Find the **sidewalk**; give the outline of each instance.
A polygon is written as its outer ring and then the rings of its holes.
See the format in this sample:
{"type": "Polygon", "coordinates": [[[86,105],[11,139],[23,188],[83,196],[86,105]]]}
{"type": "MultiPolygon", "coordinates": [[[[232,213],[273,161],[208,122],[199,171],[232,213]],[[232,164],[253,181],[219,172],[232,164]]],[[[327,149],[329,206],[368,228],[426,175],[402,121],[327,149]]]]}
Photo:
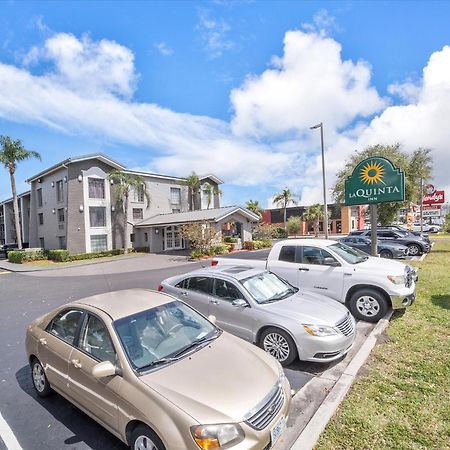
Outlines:
{"type": "Polygon", "coordinates": [[[69,269],[67,275],[76,276],[88,274],[92,274],[96,272],[107,273],[117,273],[159,268],[163,268],[190,262],[186,256],[155,254],[150,254],[133,254],[70,262],[66,263],[58,263],[41,266],[30,264],[17,264],[11,263],[6,260],[0,260],[0,270],[4,270],[17,273],[42,273],[43,275],[50,272],[59,271],[64,272],[69,269]]]}

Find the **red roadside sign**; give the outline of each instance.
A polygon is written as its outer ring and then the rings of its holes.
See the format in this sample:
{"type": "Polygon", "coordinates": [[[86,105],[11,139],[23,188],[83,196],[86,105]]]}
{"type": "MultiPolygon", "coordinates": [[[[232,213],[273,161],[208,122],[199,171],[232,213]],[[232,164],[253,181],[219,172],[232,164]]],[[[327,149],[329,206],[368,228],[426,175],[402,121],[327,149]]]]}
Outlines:
{"type": "Polygon", "coordinates": [[[439,190],[441,191],[434,191],[433,193],[429,194],[425,194],[423,198],[423,204],[426,205],[440,204],[445,203],[445,195],[443,190],[439,190]]]}

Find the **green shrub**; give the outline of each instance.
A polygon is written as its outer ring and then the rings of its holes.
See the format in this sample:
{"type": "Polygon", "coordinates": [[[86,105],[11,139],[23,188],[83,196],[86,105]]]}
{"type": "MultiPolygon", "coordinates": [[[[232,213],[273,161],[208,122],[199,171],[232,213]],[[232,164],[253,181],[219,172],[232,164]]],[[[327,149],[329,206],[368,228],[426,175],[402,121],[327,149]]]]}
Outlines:
{"type": "Polygon", "coordinates": [[[116,256],[124,253],[124,249],[113,249],[115,250],[111,250],[100,252],[83,253],[70,255],[68,259],[69,261],[73,261],[99,258],[111,256],[116,256]]]}
{"type": "Polygon", "coordinates": [[[136,247],[132,249],[133,252],[144,253],[148,253],[150,252],[150,248],[148,246],[146,247],[136,247]]]}
{"type": "Polygon", "coordinates": [[[294,235],[298,234],[299,231],[301,226],[301,222],[302,222],[300,217],[290,217],[287,222],[287,229],[289,233],[290,234],[294,234],[294,235]]]}
{"type": "Polygon", "coordinates": [[[45,250],[39,249],[25,249],[27,250],[8,251],[8,258],[9,262],[14,263],[20,264],[24,262],[27,262],[39,260],[47,260],[47,255],[45,250]]]}
{"type": "Polygon", "coordinates": [[[276,230],[276,237],[279,238],[287,238],[287,230],[281,227],[277,227],[276,230]]]}
{"type": "Polygon", "coordinates": [[[277,228],[275,225],[271,224],[262,223],[257,225],[256,225],[253,231],[253,238],[256,240],[260,240],[277,238],[278,236],[277,232],[277,228]]]}
{"type": "Polygon", "coordinates": [[[69,252],[68,250],[60,249],[55,249],[53,250],[48,250],[47,253],[48,259],[57,262],[63,262],[68,261],[69,257],[69,252]]]}
{"type": "Polygon", "coordinates": [[[198,259],[202,257],[203,256],[203,252],[200,250],[193,249],[190,253],[191,258],[196,259],[198,259]]]}
{"type": "Polygon", "coordinates": [[[227,243],[237,243],[238,239],[235,237],[230,236],[226,236],[225,238],[224,236],[224,242],[227,243]]]}
{"type": "Polygon", "coordinates": [[[227,245],[225,244],[222,244],[212,247],[214,252],[214,255],[229,253],[229,249],[227,245]]]}
{"type": "Polygon", "coordinates": [[[256,241],[244,241],[243,245],[243,249],[248,250],[253,250],[254,248],[254,242],[256,241]]]}

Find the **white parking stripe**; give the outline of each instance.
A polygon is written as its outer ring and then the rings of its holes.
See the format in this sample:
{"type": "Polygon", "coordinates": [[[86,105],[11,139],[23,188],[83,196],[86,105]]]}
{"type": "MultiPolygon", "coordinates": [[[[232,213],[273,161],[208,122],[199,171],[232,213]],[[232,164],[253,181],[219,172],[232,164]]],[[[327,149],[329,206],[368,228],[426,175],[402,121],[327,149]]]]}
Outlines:
{"type": "Polygon", "coordinates": [[[18,442],[13,432],[3,417],[0,412],[0,436],[6,446],[8,450],[23,450],[19,443],[18,442]]]}

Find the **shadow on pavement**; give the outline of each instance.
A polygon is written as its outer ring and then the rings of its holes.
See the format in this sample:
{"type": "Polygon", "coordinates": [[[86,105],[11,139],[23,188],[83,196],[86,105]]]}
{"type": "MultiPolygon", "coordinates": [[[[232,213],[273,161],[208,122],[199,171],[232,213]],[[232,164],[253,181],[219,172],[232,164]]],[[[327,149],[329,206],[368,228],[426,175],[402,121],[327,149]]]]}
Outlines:
{"type": "Polygon", "coordinates": [[[432,303],[442,308],[446,309],[450,309],[450,295],[434,295],[432,296],[431,297],[432,303]]]}
{"type": "MultiPolygon", "coordinates": [[[[82,442],[91,449],[96,450],[125,450],[129,448],[100,425],[58,394],[57,393],[45,398],[40,398],[35,392],[32,384],[30,366],[25,366],[16,372],[16,379],[21,389],[40,405],[44,408],[59,422],[72,432],[73,436],[65,439],[64,442],[69,448],[76,448],[72,446],[82,442]]],[[[47,423],[45,427],[44,433],[47,428],[47,423]]],[[[55,430],[49,432],[55,433],[55,430]]]]}

